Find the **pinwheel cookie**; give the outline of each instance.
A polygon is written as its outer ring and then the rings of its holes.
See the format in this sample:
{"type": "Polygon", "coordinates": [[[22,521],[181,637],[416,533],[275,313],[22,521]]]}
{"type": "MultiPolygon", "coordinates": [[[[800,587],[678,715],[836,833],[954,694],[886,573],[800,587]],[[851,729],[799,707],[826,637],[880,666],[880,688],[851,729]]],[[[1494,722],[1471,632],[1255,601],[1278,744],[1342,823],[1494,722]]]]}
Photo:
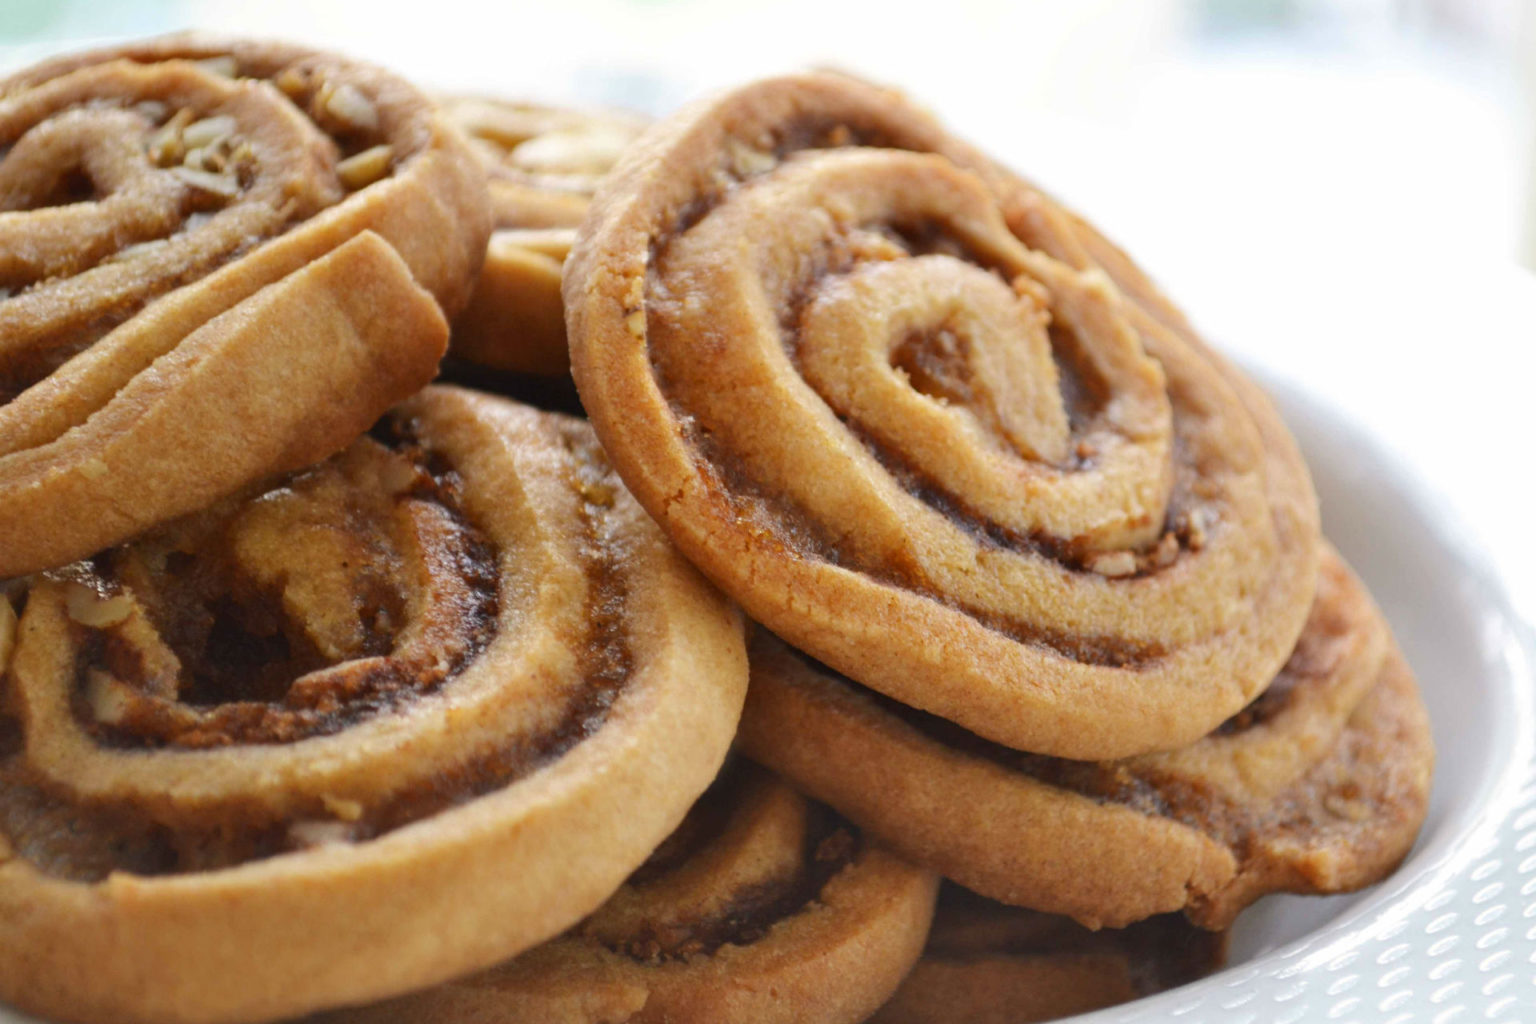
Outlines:
{"type": "Polygon", "coordinates": [[[338,456],[248,501],[232,501],[31,583],[9,661],[0,776],[0,999],[43,1015],[81,1021],[254,1021],[395,995],[496,963],[563,931],[599,906],[676,826],[723,762],[741,706],[747,672],[739,617],[672,549],[611,473],[586,424],[455,389],[428,389],[338,456]]]}
{"type": "Polygon", "coordinates": [[[326,1024],[537,1021],[543,1024],[688,1024],[856,1023],[891,995],[923,947],[933,906],[936,879],[869,844],[857,831],[755,765],[737,761],[709,790],[673,835],[604,907],[568,934],[488,972],[373,1007],[327,1015],[326,1024]]]}
{"type": "Polygon", "coordinates": [[[485,264],[471,301],[454,323],[453,350],[456,355],[499,370],[566,375],[569,365],[561,290],[562,268],[596,187],[628,143],[638,136],[648,121],[638,115],[606,110],[578,110],[462,96],[440,101],[447,116],[470,136],[488,172],[494,227],[485,264]]]}
{"type": "Polygon", "coordinates": [[[431,380],[446,343],[446,320],[468,300],[489,231],[483,173],[428,100],[394,75],[333,56],[281,45],[215,41],[189,35],[54,60],[0,81],[0,394],[0,579],[61,565],[227,496],[254,481],[311,464],[341,449],[393,404],[431,380]]]}
{"type": "Polygon", "coordinates": [[[1208,736],[1184,749],[1112,762],[1071,761],[1015,752],[853,683],[761,632],[752,641],[753,677],[739,742],[745,750],[915,860],[999,901],[1074,916],[1091,926],[1118,925],[1181,908],[1198,925],[1223,929],[1251,901],[1269,891],[1339,892],[1372,883],[1392,870],[1410,847],[1426,812],[1433,752],[1427,719],[1410,672],[1367,593],[1334,553],[1327,553],[1308,624],[1285,667],[1264,694],[1208,736]]]}
{"type": "Polygon", "coordinates": [[[690,108],[651,128],[603,182],[567,268],[565,291],[575,379],[594,426],[626,483],[687,556],[760,621],[791,643],[863,684],[1013,748],[1073,758],[1121,757],[1191,743],[1248,703],[1272,680],[1297,640],[1315,589],[1318,531],[1315,500],[1305,465],[1269,403],[1222,361],[1122,296],[1106,272],[1083,257],[1070,216],[943,130],[899,95],[835,74],[814,74],[762,82],[690,108]]]}
{"type": "Polygon", "coordinates": [[[925,954],[890,1002],[869,1020],[876,1024],[1032,1024],[1119,1004],[1192,981],[1220,967],[1225,955],[1225,936],[1201,931],[1176,917],[1157,918],[1123,929],[1087,930],[1064,918],[997,904],[950,884],[942,888],[925,954]]]}

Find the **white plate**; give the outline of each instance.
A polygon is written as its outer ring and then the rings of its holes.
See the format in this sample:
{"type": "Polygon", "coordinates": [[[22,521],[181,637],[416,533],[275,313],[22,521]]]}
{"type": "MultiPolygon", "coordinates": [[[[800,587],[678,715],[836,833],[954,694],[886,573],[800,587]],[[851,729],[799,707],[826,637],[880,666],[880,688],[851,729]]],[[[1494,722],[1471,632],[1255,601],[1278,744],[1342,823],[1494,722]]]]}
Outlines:
{"type": "Polygon", "coordinates": [[[1536,1021],[1536,636],[1520,619],[1485,558],[1465,542],[1466,530],[1408,468],[1364,432],[1295,388],[1265,379],[1308,457],[1323,508],[1325,531],[1371,587],[1417,674],[1432,717],[1438,757],[1429,817],[1414,852],[1390,880],[1364,893],[1324,899],[1275,895],[1260,901],[1235,925],[1229,968],[1214,976],[1159,996],[1075,1019],[1098,1024],[1177,1022],[1184,1024],[1284,1024],[1318,1021],[1381,1024],[1536,1021]]]}

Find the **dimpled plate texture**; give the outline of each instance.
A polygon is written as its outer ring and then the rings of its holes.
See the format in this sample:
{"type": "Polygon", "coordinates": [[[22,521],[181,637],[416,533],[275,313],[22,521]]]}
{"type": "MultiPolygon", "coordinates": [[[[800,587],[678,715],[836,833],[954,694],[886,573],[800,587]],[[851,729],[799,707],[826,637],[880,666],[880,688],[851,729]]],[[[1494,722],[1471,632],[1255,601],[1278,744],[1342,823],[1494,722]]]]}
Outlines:
{"type": "Polygon", "coordinates": [[[1278,896],[1258,902],[1235,926],[1229,968],[1213,977],[1153,998],[1073,1019],[1083,1024],[1301,1024],[1307,1022],[1370,1024],[1536,1023],[1536,638],[1514,611],[1486,557],[1473,548],[1434,494],[1369,435],[1300,392],[1265,379],[1309,459],[1322,503],[1325,530],[1375,593],[1419,677],[1433,722],[1438,758],[1430,813],[1417,847],[1396,875],[1365,893],[1324,899],[1278,896]]]}

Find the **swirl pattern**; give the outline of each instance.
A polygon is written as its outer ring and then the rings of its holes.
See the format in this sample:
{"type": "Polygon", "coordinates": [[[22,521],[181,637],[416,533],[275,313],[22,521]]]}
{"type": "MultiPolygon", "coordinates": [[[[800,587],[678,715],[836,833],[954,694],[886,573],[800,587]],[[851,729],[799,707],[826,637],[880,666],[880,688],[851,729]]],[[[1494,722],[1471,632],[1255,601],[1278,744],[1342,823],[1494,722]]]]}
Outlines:
{"type": "Polygon", "coordinates": [[[390,406],[430,380],[446,343],[445,317],[465,305],[489,230],[482,174],[424,97],[389,73],[324,54],[278,45],[173,37],[46,62],[0,82],[0,482],[0,578],[65,564],[173,517],[197,510],[255,480],[311,464],[340,449],[390,406]]]}
{"type": "Polygon", "coordinates": [[[1072,916],[1091,926],[1117,926],[1178,909],[1202,927],[1222,929],[1251,901],[1270,891],[1325,893],[1357,889],[1387,875],[1409,850],[1427,811],[1433,751],[1426,714],[1410,672],[1364,588],[1331,551],[1325,558],[1316,601],[1297,647],[1273,684],[1249,706],[1191,747],[1112,762],[1071,761],[1013,751],[858,686],[802,657],[765,633],[754,640],[752,686],[739,743],[746,750],[878,835],[904,855],[1003,902],[1072,916]]]}
{"type": "Polygon", "coordinates": [[[1072,758],[1116,757],[1190,744],[1263,691],[1296,643],[1315,589],[1318,525],[1306,467],[1270,405],[1221,360],[1126,297],[1090,255],[1071,215],[961,143],[897,95],[835,74],[766,81],[687,109],[650,131],[602,184],[564,281],[575,379],[595,427],[629,486],[683,551],[751,614],[793,644],[858,681],[1010,747],[1072,758]]]}
{"type": "Polygon", "coordinates": [[[447,116],[470,136],[488,172],[494,228],[481,276],[468,306],[454,323],[453,353],[479,364],[502,370],[565,375],[569,368],[561,287],[563,266],[595,189],[625,148],[648,124],[641,116],[612,111],[587,111],[465,97],[440,101],[447,116]]]}
{"type": "Polygon", "coordinates": [[[739,761],[728,767],[676,831],[604,906],[570,933],[492,970],[392,1002],[327,1016],[326,1024],[353,1024],[405,1020],[534,1020],[551,1024],[599,1024],[616,1020],[638,1024],[775,1024],[856,1024],[884,1001],[912,965],[921,948],[933,907],[936,878],[871,846],[839,819],[752,764],[739,761]]]}
{"type": "Polygon", "coordinates": [[[585,424],[472,393],[436,387],[403,405],[373,433],[329,461],[254,498],[229,502],[30,584],[8,672],[0,779],[0,996],[30,1011],[80,1020],[257,1020],[390,995],[494,963],[562,931],[600,904],[673,828],[722,763],[741,707],[746,671],[738,616],[678,558],[613,475],[585,424]]]}
{"type": "Polygon", "coordinates": [[[1065,919],[993,903],[951,884],[942,888],[933,926],[923,957],[890,1001],[870,1019],[870,1024],[1033,1024],[1112,1006],[1187,983],[1219,969],[1225,956],[1225,936],[1198,931],[1176,918],[1157,918],[1127,928],[1089,931],[1065,919]]]}

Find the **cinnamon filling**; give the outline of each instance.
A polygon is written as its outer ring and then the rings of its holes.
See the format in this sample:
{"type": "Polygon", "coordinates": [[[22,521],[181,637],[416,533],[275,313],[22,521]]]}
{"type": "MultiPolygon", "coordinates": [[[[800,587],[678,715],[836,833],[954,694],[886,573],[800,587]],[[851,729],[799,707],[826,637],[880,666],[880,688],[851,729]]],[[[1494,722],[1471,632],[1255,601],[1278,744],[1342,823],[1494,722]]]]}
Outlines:
{"type": "MultiPolygon", "coordinates": [[[[721,519],[752,522],[754,543],[779,544],[789,557],[847,566],[882,582],[923,594],[1022,644],[1043,648],[1079,663],[1135,670],[1166,656],[1166,648],[1156,642],[1136,642],[1115,636],[1080,636],[1043,628],[955,600],[930,579],[919,565],[896,554],[874,565],[854,554],[791,497],[754,481],[745,467],[749,460],[688,407],[683,381],[673,380],[667,357],[651,348],[651,371],[702,472],[716,480],[721,519]]],[[[1160,526],[1142,549],[1118,551],[1109,559],[1086,538],[1058,537],[1039,529],[1026,533],[991,520],[856,420],[840,415],[843,425],[908,494],[986,549],[1022,553],[1051,561],[1071,572],[1132,579],[1156,574],[1203,547],[1216,516],[1196,500],[1190,478],[1194,471],[1181,454],[1187,446],[1188,426],[1174,416],[1174,484],[1160,526]]],[[[1010,283],[1010,268],[931,217],[909,223],[840,224],[798,268],[787,301],[777,315],[789,362],[804,376],[799,354],[802,310],[827,280],[874,261],[948,254],[1010,283]]],[[[654,237],[646,274],[647,301],[668,297],[673,244],[744,184],[808,149],[863,145],[904,148],[903,141],[832,119],[801,118],[748,152],[764,162],[742,157],[740,140],[727,140],[727,154],[697,197],[675,216],[671,232],[654,237]]],[[[986,402],[979,402],[966,355],[972,339],[939,325],[906,338],[892,353],[892,365],[902,370],[915,390],[976,411],[979,421],[988,423],[986,402]]],[[[1082,342],[1064,322],[1048,324],[1062,405],[1073,437],[1080,437],[1104,414],[1113,397],[1082,351],[1082,342]]],[[[1100,453],[1088,442],[1079,442],[1058,470],[1092,470],[1100,453]]]]}
{"type": "MultiPolygon", "coordinates": [[[[80,596],[80,615],[70,612],[76,663],[71,710],[81,729],[105,747],[132,752],[294,742],[329,735],[428,698],[466,669],[497,636],[499,553],[466,516],[457,471],[405,422],[388,420],[340,456],[256,498],[234,500],[74,567],[65,575],[80,596]]],[[[114,871],[157,875],[217,869],[331,842],[362,842],[497,791],[561,756],[600,729],[631,672],[624,577],[607,542],[616,484],[599,448],[573,429],[565,438],[573,466],[569,484],[582,498],[589,593],[585,635],[573,639],[581,682],[542,727],[413,782],[403,782],[374,804],[319,804],[295,820],[271,820],[259,806],[236,803],[172,827],[157,823],[136,806],[87,806],[62,799],[28,766],[18,721],[0,717],[0,832],[15,853],[54,877],[96,882],[114,871]]]]}
{"type": "Polygon", "coordinates": [[[108,746],[205,748],[232,744],[285,743],[337,732],[360,720],[432,693],[471,662],[494,636],[497,577],[493,549],[463,515],[457,477],[407,438],[392,451],[366,440],[329,466],[303,474],[257,501],[198,515],[134,545],[101,555],[81,582],[111,594],[126,583],[167,648],[175,673],[121,632],[78,625],[74,712],[81,725],[108,746]],[[415,602],[434,643],[396,649],[396,636],[407,622],[415,602]],[[112,686],[113,713],[102,716],[102,686],[112,686]]]}
{"type": "MultiPolygon", "coordinates": [[[[822,805],[807,806],[805,827],[797,851],[790,853],[791,870],[735,888],[722,903],[700,916],[672,915],[665,920],[648,920],[621,938],[608,934],[598,915],[576,931],[617,953],[648,964],[660,964],[713,953],[724,945],[746,946],[763,938],[775,924],[796,914],[815,901],[830,880],[855,861],[863,842],[854,828],[822,805]]],[[[673,834],[631,878],[627,885],[641,890],[664,881],[722,838],[732,818],[743,772],[756,770],[739,762],[729,764],[673,834]]]]}

